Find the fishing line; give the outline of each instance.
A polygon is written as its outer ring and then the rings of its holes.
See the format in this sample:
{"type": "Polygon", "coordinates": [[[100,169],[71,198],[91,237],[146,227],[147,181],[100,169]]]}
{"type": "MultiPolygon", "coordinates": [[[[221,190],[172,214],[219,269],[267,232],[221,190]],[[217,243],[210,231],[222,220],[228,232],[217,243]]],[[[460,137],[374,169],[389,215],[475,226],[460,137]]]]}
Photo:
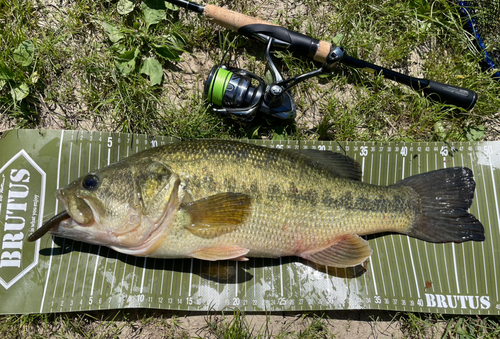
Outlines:
{"type": "Polygon", "coordinates": [[[207,99],[210,102],[214,103],[215,105],[222,106],[223,102],[223,98],[233,73],[223,68],[219,67],[216,72],[213,80],[210,84],[210,88],[209,90],[210,94],[207,99]]]}
{"type": "Polygon", "coordinates": [[[485,60],[490,70],[495,70],[494,76],[500,80],[500,0],[474,0],[472,1],[458,1],[461,11],[467,20],[469,28],[472,33],[475,37],[477,43],[484,54],[485,60]]]}

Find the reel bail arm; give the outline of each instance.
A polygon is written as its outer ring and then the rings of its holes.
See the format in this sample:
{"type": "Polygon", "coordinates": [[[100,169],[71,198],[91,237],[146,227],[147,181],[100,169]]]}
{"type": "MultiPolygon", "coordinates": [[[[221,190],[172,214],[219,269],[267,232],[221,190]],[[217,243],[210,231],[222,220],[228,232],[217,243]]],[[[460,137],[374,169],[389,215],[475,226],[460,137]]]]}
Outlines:
{"type": "Polygon", "coordinates": [[[296,109],[290,89],[296,85],[310,78],[331,72],[332,65],[342,59],[345,53],[341,47],[332,47],[324,63],[319,69],[285,80],[276,67],[271,57],[271,47],[280,46],[282,42],[271,37],[267,37],[266,57],[272,77],[272,84],[266,84],[264,80],[251,72],[221,64],[213,67],[205,83],[204,94],[212,111],[224,115],[234,115],[251,122],[258,111],[280,119],[293,119],[296,115],[296,109]]]}
{"type": "Polygon", "coordinates": [[[345,53],[344,49],[341,47],[333,47],[332,45],[331,51],[328,55],[325,61],[320,68],[304,74],[285,80],[283,80],[280,74],[272,61],[270,54],[270,48],[273,43],[273,38],[270,37],[266,51],[266,57],[267,59],[274,78],[274,83],[270,85],[266,91],[264,99],[264,103],[271,107],[278,106],[283,102],[283,95],[287,94],[290,89],[300,83],[310,78],[324,74],[327,74],[331,72],[334,64],[342,59],[345,53]]]}

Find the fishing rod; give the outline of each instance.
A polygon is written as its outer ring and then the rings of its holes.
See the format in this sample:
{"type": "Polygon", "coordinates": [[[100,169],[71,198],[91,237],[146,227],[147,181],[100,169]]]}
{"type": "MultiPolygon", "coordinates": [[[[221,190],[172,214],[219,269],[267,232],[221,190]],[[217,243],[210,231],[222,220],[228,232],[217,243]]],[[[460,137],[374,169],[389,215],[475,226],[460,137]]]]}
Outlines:
{"type": "Polygon", "coordinates": [[[473,108],[477,100],[477,94],[471,90],[421,78],[411,77],[350,56],[346,52],[344,48],[333,45],[325,41],[321,41],[263,20],[213,5],[201,5],[185,0],[166,0],[167,2],[203,15],[216,24],[267,44],[266,55],[273,78],[273,83],[267,85],[263,79],[250,72],[222,64],[213,67],[205,84],[204,92],[212,110],[222,114],[233,114],[251,120],[257,111],[262,111],[273,116],[284,119],[294,118],[295,114],[295,108],[289,89],[299,83],[312,77],[331,72],[334,64],[338,62],[352,67],[371,70],[383,75],[384,77],[408,86],[434,100],[442,103],[449,104],[469,110],[473,108]],[[308,57],[322,64],[319,69],[285,80],[281,77],[270,56],[271,48],[286,49],[296,54],[308,57]]]}

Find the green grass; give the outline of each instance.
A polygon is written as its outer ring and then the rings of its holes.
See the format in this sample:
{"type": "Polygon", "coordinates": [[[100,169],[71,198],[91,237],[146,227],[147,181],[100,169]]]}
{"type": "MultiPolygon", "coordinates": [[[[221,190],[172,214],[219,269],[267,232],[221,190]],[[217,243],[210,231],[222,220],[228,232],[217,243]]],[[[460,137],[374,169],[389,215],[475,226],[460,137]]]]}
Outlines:
{"type": "Polygon", "coordinates": [[[71,313],[42,315],[0,316],[0,337],[5,338],[162,338],[259,339],[269,338],[278,339],[292,338],[305,339],[346,338],[356,336],[361,338],[370,337],[414,338],[467,339],[477,338],[484,339],[494,339],[500,336],[499,317],[463,317],[408,313],[376,312],[367,319],[363,319],[360,312],[341,312],[290,314],[285,314],[278,316],[245,314],[237,310],[224,312],[210,312],[204,315],[197,312],[193,314],[186,312],[179,314],[170,311],[138,310],[103,311],[86,313],[71,313]],[[193,322],[192,316],[198,319],[193,322]],[[340,323],[336,318],[343,319],[340,323]]]}
{"type": "MultiPolygon", "coordinates": [[[[299,139],[396,141],[471,140],[471,130],[476,131],[474,139],[494,139],[500,132],[499,122],[500,93],[499,84],[480,65],[482,57],[465,31],[457,9],[445,0],[433,1],[339,1],[331,2],[301,1],[294,4],[271,0],[253,2],[243,0],[231,3],[231,8],[252,15],[257,15],[284,26],[345,47],[350,55],[405,73],[472,89],[480,95],[475,109],[471,112],[429,101],[416,92],[376,75],[338,65],[330,76],[306,81],[294,89],[298,115],[296,121],[276,121],[263,116],[250,123],[241,123],[219,117],[207,111],[202,95],[203,83],[211,67],[219,62],[224,51],[231,50],[231,64],[264,75],[264,46],[215,26],[196,14],[167,9],[165,17],[156,24],[150,24],[139,6],[127,14],[119,14],[116,1],[105,2],[79,1],[60,8],[46,0],[0,1],[0,22],[6,26],[1,33],[0,67],[12,73],[0,89],[0,110],[7,121],[3,127],[88,129],[170,135],[184,138],[273,137],[299,139]],[[14,59],[15,50],[25,40],[34,44],[33,62],[25,67],[14,59]],[[145,59],[157,59],[164,75],[160,83],[144,70],[145,59]],[[12,96],[12,89],[23,85],[27,96],[21,100],[12,96]],[[158,55],[156,46],[166,46],[170,54],[158,55]],[[107,25],[116,29],[114,36],[106,29],[107,25]],[[123,37],[116,42],[116,33],[123,37]],[[185,60],[178,62],[177,55],[185,60]]],[[[320,66],[308,60],[280,52],[275,60],[285,77],[297,75],[320,66]]]]}
{"type": "MultiPolygon", "coordinates": [[[[116,1],[78,0],[59,7],[58,2],[44,0],[0,0],[0,132],[10,128],[56,128],[105,130],[166,135],[182,138],[260,138],[326,140],[416,141],[444,140],[449,141],[498,139],[500,132],[500,83],[481,67],[482,56],[463,27],[457,9],[447,0],[323,1],[303,0],[295,2],[271,0],[210,1],[250,15],[256,15],[275,23],[345,47],[350,55],[408,74],[471,89],[479,93],[479,101],[471,112],[429,101],[414,91],[376,75],[338,65],[331,75],[307,81],[294,88],[298,116],[294,121],[278,121],[261,116],[249,124],[223,118],[207,111],[202,94],[204,81],[213,65],[218,64],[225,50],[231,52],[231,65],[250,70],[261,76],[265,75],[264,46],[214,25],[193,13],[167,10],[165,18],[148,27],[144,14],[138,8],[126,15],[118,13],[116,1]],[[153,73],[143,72],[143,63],[148,57],[158,60],[164,74],[160,84],[154,84],[153,73]],[[32,61],[24,66],[16,56],[16,50],[26,40],[33,44],[32,61]],[[103,21],[116,27],[124,37],[114,44],[103,28],[103,21]],[[155,45],[166,46],[182,57],[158,55],[155,45]],[[129,52],[138,49],[135,64],[125,71],[118,64],[131,61],[129,52]]],[[[120,315],[118,322],[115,313],[105,312],[47,315],[5,316],[0,318],[0,337],[63,337],[70,334],[77,338],[118,337],[135,326],[135,334],[149,323],[164,328],[165,337],[185,337],[185,330],[170,316],[157,315],[154,311],[144,311],[145,317],[120,315]]],[[[214,338],[325,338],[333,337],[336,333],[321,314],[304,318],[308,323],[297,330],[286,326],[271,333],[268,324],[257,326],[251,323],[251,318],[238,313],[228,317],[219,313],[206,316],[205,334],[214,338]]],[[[499,318],[451,317],[447,318],[407,313],[393,318],[407,338],[497,338],[500,334],[499,318]]],[[[315,69],[320,65],[280,51],[274,61],[285,77],[293,76],[315,69]]]]}

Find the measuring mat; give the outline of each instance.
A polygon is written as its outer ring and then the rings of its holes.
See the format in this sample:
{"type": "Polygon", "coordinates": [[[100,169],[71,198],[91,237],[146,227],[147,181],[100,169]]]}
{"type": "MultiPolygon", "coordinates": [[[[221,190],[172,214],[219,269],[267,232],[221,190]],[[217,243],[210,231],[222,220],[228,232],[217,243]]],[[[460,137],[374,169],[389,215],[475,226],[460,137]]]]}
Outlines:
{"type": "Polygon", "coordinates": [[[345,153],[360,162],[363,172],[363,181],[378,185],[389,185],[409,176],[445,167],[466,166],[473,170],[476,183],[475,197],[470,212],[484,224],[486,241],[482,242],[435,244],[396,234],[386,234],[367,237],[374,254],[362,265],[347,270],[322,266],[294,257],[255,259],[244,262],[225,261],[210,262],[193,259],[165,259],[141,258],[117,253],[109,248],[46,235],[34,243],[26,242],[25,238],[63,208],[54,197],[55,189],[65,186],[80,176],[145,149],[177,141],[167,137],[99,132],[40,130],[14,130],[5,133],[0,141],[0,288],[0,314],[62,312],[125,308],[152,308],[199,311],[239,309],[249,311],[289,311],[371,309],[458,314],[500,314],[500,258],[499,254],[500,232],[500,142],[416,143],[395,143],[245,140],[270,147],[295,150],[312,149],[345,153]]]}

